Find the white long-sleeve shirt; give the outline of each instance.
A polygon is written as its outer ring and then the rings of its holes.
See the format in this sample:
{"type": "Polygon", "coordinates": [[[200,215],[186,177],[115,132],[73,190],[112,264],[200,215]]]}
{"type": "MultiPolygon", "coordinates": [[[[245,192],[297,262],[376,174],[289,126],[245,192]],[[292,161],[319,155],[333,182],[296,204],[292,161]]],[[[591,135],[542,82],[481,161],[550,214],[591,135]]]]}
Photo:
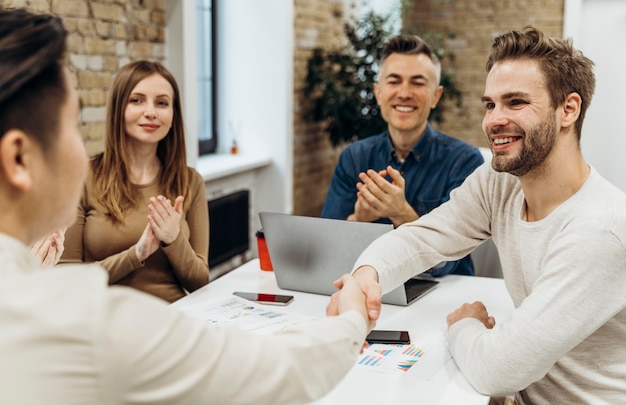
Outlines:
{"type": "Polygon", "coordinates": [[[384,292],[389,291],[413,275],[422,272],[438,262],[463,257],[482,241],[491,236],[497,246],[507,287],[515,306],[512,317],[489,330],[480,321],[470,318],[455,323],[448,332],[450,350],[461,371],[478,391],[490,395],[515,392],[519,404],[626,404],[626,195],[605,180],[593,169],[581,189],[542,220],[528,223],[523,217],[524,197],[519,180],[512,175],[496,172],[488,165],[482,165],[452,194],[450,201],[417,221],[403,226],[376,240],[358,259],[354,268],[367,264],[376,268],[384,292]]]}
{"type": "Polygon", "coordinates": [[[230,327],[216,326],[187,317],[164,301],[127,287],[107,287],[107,272],[95,265],[42,270],[25,245],[0,233],[0,403],[25,405],[56,404],[70,405],[111,404],[292,404],[309,402],[327,393],[354,364],[366,335],[366,321],[354,310],[338,316],[299,324],[272,335],[258,335],[230,327]]]}

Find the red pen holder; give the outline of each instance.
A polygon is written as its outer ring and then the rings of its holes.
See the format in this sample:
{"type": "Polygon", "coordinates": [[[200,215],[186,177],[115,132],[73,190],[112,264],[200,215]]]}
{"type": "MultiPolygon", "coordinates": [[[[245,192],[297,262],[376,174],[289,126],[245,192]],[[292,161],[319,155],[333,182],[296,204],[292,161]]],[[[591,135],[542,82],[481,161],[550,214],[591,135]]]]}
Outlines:
{"type": "Polygon", "coordinates": [[[273,271],[273,269],[269,253],[264,235],[262,231],[257,231],[256,235],[257,241],[258,254],[260,262],[260,266],[261,270],[268,271],[273,271]]]}

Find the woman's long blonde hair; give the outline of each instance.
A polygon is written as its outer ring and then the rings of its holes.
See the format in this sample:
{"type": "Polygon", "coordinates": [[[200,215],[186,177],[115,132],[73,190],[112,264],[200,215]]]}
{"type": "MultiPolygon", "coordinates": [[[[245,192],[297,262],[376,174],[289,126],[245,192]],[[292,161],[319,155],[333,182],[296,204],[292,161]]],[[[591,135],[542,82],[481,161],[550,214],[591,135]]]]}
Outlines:
{"type": "Polygon", "coordinates": [[[114,222],[123,222],[125,212],[138,204],[130,179],[130,170],[127,164],[128,160],[127,137],[125,129],[125,111],[131,92],[141,80],[156,73],[166,79],[174,90],[172,127],[165,138],[160,141],[157,147],[157,156],[162,166],[159,179],[159,190],[172,201],[179,195],[185,196],[185,202],[188,202],[189,175],[186,163],[186,155],[184,129],[179,89],[173,76],[161,63],[144,60],[140,60],[124,66],[117,75],[112,86],[107,110],[105,150],[91,160],[94,177],[94,186],[97,197],[108,211],[107,216],[114,222]]]}

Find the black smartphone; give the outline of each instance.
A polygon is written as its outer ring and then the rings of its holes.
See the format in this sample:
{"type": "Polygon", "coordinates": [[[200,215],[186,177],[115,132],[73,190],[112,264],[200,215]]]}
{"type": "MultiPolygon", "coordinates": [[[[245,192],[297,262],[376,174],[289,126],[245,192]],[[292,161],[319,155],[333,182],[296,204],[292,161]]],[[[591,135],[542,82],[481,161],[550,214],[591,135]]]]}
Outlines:
{"type": "Polygon", "coordinates": [[[265,304],[276,305],[286,305],[293,301],[294,297],[290,295],[269,294],[261,293],[239,292],[233,292],[233,294],[242,298],[252,301],[265,304]]]}
{"type": "Polygon", "coordinates": [[[377,343],[388,344],[410,344],[410,339],[408,331],[394,330],[373,330],[366,336],[366,341],[371,344],[377,343]]]}

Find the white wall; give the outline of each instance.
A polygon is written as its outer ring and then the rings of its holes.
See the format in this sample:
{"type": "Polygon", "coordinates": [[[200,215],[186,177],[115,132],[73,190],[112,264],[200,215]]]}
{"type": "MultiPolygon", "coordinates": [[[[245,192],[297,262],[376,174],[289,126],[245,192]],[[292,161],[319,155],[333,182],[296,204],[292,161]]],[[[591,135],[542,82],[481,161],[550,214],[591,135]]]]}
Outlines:
{"type": "Polygon", "coordinates": [[[197,63],[195,56],[196,36],[195,24],[189,24],[188,21],[195,21],[194,15],[195,11],[195,1],[173,0],[167,0],[166,5],[166,57],[165,64],[175,77],[181,93],[186,136],[187,134],[186,147],[188,164],[194,167],[198,154],[197,134],[193,130],[197,121],[197,105],[198,95],[196,91],[197,63]]]}
{"type": "Polygon", "coordinates": [[[258,154],[272,157],[273,163],[260,177],[258,187],[258,209],[292,213],[293,187],[293,59],[294,37],[294,7],[292,1],[278,0],[230,0],[220,2],[218,13],[218,81],[218,109],[220,141],[219,152],[225,152],[230,146],[231,128],[238,128],[237,141],[242,154],[258,154]]]}
{"type": "MultiPolygon", "coordinates": [[[[235,133],[242,161],[247,162],[250,155],[271,158],[272,164],[259,171],[255,189],[257,211],[270,211],[291,213],[293,209],[293,85],[294,9],[293,2],[282,0],[225,0],[219,2],[217,10],[218,31],[216,35],[218,43],[216,87],[217,91],[218,154],[228,155],[235,133]]],[[[190,0],[167,0],[166,27],[167,66],[176,77],[183,96],[183,107],[188,138],[188,164],[195,166],[197,161],[197,134],[194,130],[199,112],[196,108],[198,98],[196,84],[195,2],[190,0]]]]}
{"type": "Polygon", "coordinates": [[[626,193],[626,128],[622,102],[626,88],[626,76],[623,71],[626,64],[626,46],[623,42],[626,37],[626,0],[566,0],[564,37],[571,37],[574,41],[574,45],[595,62],[595,70],[597,83],[595,94],[586,116],[581,139],[582,149],[587,161],[592,165],[606,178],[626,193]]]}
{"type": "Polygon", "coordinates": [[[392,20],[393,24],[390,28],[393,33],[399,33],[402,25],[401,16],[401,9],[402,7],[401,0],[362,0],[360,5],[361,9],[361,15],[365,15],[370,10],[382,15],[392,15],[392,20]]]}

